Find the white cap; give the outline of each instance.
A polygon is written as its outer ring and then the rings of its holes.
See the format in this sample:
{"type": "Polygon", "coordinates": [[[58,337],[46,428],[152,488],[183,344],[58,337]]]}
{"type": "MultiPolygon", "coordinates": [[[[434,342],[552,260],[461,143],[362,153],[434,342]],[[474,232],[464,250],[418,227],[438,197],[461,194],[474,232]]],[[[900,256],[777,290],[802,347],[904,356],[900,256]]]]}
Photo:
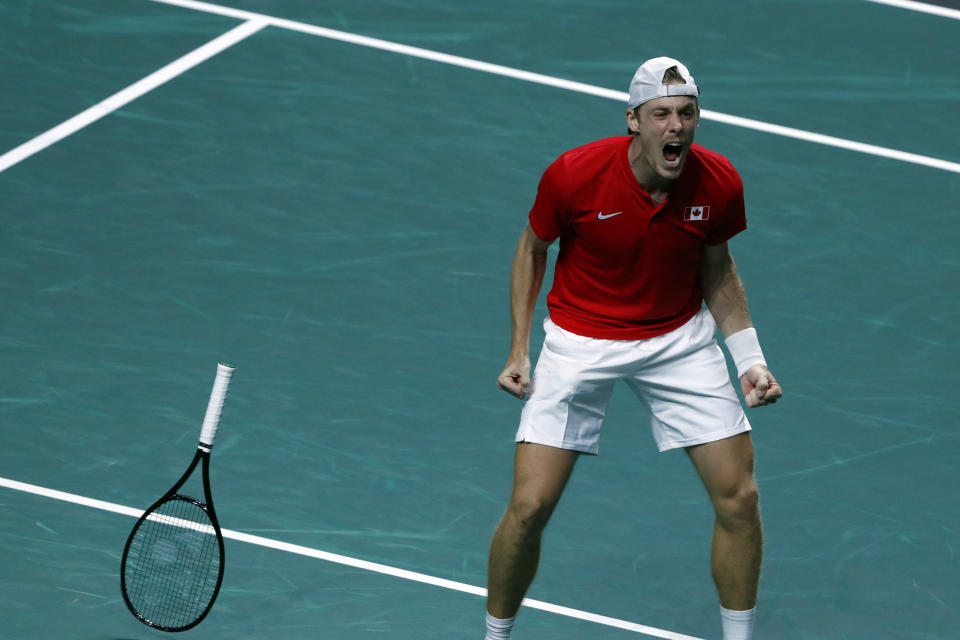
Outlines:
{"type": "Polygon", "coordinates": [[[638,69],[634,75],[629,88],[628,108],[632,109],[650,100],[661,97],[682,95],[695,97],[699,95],[699,91],[688,69],[683,64],[676,60],[668,57],[658,57],[646,61],[638,69]],[[670,67],[675,67],[684,80],[684,84],[663,85],[664,74],[670,67]]]}

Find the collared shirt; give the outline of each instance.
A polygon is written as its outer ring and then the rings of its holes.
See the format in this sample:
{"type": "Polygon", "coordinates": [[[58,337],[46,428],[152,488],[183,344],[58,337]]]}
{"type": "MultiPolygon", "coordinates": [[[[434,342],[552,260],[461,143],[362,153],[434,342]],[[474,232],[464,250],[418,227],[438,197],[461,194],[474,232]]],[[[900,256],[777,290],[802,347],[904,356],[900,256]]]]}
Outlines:
{"type": "Polygon", "coordinates": [[[603,139],[563,153],[544,173],[529,218],[532,230],[544,242],[560,239],[553,286],[546,300],[551,318],[558,326],[577,334],[595,338],[634,340],[664,334],[684,324],[702,307],[703,295],[697,280],[703,244],[719,245],[746,228],[742,181],[728,159],[694,143],[689,151],[681,174],[664,203],[656,204],[638,182],[630,168],[628,152],[631,136],[603,139]]]}

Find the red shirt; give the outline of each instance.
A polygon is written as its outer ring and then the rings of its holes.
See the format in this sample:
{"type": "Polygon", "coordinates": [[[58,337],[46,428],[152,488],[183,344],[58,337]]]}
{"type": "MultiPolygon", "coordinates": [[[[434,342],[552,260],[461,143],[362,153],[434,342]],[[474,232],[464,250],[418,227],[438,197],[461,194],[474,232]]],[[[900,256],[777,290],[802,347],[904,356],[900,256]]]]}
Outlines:
{"type": "Polygon", "coordinates": [[[564,153],[544,172],[529,219],[533,231],[542,241],[560,240],[553,286],[546,300],[551,318],[559,327],[583,336],[608,339],[643,339],[666,333],[683,325],[701,308],[703,297],[697,279],[702,245],[720,244],[746,228],[742,181],[730,162],[724,157],[693,143],[681,174],[664,203],[657,205],[634,177],[628,160],[629,135],[597,141],[564,153]]]}

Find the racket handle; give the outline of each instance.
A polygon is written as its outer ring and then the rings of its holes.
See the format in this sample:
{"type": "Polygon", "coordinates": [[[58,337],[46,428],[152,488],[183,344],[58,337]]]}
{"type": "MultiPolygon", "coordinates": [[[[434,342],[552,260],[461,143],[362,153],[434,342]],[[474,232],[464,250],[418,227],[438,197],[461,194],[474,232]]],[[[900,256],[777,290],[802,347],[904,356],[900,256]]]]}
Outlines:
{"type": "Polygon", "coordinates": [[[236,367],[218,363],[217,372],[203,424],[199,444],[200,448],[208,450],[212,448],[217,429],[220,421],[223,405],[226,397],[229,384],[236,367]]]}

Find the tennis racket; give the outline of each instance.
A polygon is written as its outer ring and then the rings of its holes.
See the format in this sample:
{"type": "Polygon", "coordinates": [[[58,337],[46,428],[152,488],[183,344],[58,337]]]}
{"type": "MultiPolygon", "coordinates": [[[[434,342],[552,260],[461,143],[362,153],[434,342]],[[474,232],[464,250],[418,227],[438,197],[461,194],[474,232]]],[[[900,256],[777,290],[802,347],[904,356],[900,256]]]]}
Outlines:
{"type": "Polygon", "coordinates": [[[199,624],[209,612],[220,590],[224,568],[224,544],[220,526],[214,510],[209,479],[210,455],[231,376],[235,367],[219,364],[202,428],[197,451],[185,472],[175,484],[139,518],[127,540],[121,560],[121,589],[126,606],[138,620],[155,629],[174,632],[187,630],[199,624]],[[204,500],[177,493],[199,465],[201,465],[204,500]]]}

